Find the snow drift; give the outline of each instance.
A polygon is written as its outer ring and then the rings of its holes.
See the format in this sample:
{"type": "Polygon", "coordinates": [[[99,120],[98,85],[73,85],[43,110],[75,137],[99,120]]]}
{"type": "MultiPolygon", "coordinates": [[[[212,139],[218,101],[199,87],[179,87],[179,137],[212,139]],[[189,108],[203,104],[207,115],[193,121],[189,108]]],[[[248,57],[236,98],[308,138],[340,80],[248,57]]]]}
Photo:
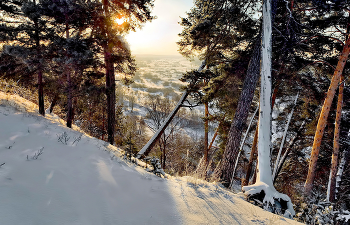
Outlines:
{"type": "Polygon", "coordinates": [[[164,179],[147,172],[142,168],[129,163],[121,159],[122,151],[117,148],[83,133],[76,127],[69,129],[65,127],[57,116],[49,114],[44,118],[37,113],[37,106],[17,96],[11,96],[0,92],[0,206],[0,224],[9,225],[73,225],[152,224],[268,224],[272,223],[283,224],[297,224],[297,222],[267,212],[244,201],[241,195],[235,195],[216,184],[207,183],[191,177],[177,178],[171,177],[164,179]]]}

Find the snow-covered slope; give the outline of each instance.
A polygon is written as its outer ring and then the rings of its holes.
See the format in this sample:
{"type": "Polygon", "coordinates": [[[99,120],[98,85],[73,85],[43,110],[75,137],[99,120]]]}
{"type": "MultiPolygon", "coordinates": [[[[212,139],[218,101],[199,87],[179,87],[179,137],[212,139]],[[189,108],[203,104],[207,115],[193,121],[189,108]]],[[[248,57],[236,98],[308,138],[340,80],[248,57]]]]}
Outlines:
{"type": "Polygon", "coordinates": [[[77,128],[73,130],[65,127],[57,116],[49,114],[44,118],[38,114],[36,106],[16,96],[10,96],[0,92],[0,165],[4,164],[0,168],[0,225],[97,225],[134,224],[298,224],[294,221],[289,220],[267,212],[246,202],[238,195],[234,195],[215,184],[211,184],[188,177],[163,179],[147,172],[143,168],[132,165],[120,159],[121,152],[116,148],[104,142],[79,132],[77,128]]]}

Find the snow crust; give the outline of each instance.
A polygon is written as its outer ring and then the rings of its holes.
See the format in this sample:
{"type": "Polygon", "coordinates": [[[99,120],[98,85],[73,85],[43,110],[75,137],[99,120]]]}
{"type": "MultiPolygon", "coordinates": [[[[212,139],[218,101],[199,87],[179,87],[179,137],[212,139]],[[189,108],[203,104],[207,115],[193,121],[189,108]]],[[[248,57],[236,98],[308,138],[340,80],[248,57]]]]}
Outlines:
{"type": "Polygon", "coordinates": [[[224,189],[220,185],[206,182],[190,177],[179,178],[166,176],[170,179],[164,179],[147,172],[142,168],[121,160],[122,150],[78,131],[77,127],[70,129],[66,128],[63,121],[53,114],[48,114],[45,118],[37,113],[37,106],[17,96],[8,95],[0,92],[0,219],[0,224],[10,225],[88,225],[143,224],[301,224],[297,222],[268,212],[243,200],[243,194],[236,195],[224,189]]]}

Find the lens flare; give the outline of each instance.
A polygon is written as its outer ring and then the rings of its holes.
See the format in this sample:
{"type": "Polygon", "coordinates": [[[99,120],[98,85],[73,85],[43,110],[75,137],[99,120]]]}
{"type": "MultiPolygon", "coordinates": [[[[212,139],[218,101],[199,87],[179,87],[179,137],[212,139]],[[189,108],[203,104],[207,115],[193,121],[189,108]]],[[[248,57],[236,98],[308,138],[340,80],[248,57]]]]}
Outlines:
{"type": "Polygon", "coordinates": [[[126,21],[125,18],[117,18],[114,20],[116,24],[121,25],[126,21]]]}

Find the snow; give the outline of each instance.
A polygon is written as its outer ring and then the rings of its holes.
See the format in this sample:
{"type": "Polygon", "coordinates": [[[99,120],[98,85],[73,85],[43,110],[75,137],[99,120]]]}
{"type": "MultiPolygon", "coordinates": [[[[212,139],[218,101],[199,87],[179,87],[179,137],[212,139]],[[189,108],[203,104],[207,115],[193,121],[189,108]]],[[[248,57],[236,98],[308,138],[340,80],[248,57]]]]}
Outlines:
{"type": "Polygon", "coordinates": [[[132,164],[121,159],[122,151],[115,147],[81,132],[74,125],[72,129],[65,128],[63,121],[53,114],[48,114],[45,118],[38,114],[37,106],[17,96],[8,95],[0,92],[0,166],[0,195],[0,224],[9,225],[79,225],[152,224],[300,224],[295,221],[270,213],[245,201],[242,194],[237,195],[232,193],[215,183],[209,183],[190,177],[184,177],[180,178],[167,175],[168,179],[158,177],[145,171],[142,167],[132,164]]]}
{"type": "Polygon", "coordinates": [[[261,72],[260,70],[261,78],[260,101],[258,136],[258,163],[257,182],[253,185],[241,187],[247,197],[253,196],[262,192],[265,194],[263,202],[267,207],[271,206],[275,207],[275,200],[279,201],[282,199],[287,202],[287,209],[284,214],[284,216],[292,218],[295,214],[290,198],[286,195],[277,192],[273,185],[270,162],[271,134],[271,89],[272,85],[271,78],[271,66],[272,44],[272,32],[271,5],[269,0],[263,0],[263,28],[262,37],[261,60],[261,72]]]}

